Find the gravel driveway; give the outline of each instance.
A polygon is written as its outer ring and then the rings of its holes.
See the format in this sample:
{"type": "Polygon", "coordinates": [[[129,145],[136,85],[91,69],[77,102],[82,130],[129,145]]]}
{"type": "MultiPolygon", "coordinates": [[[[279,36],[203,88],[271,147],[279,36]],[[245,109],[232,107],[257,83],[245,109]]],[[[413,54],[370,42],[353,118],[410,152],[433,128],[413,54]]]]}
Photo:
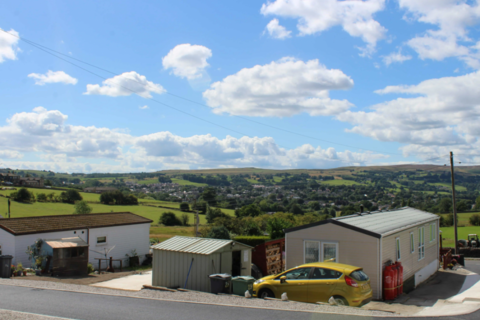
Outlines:
{"type": "Polygon", "coordinates": [[[80,285],[55,282],[9,279],[0,279],[0,284],[13,285],[46,289],[52,289],[88,293],[112,295],[117,295],[131,297],[155,299],[205,303],[245,307],[269,308],[279,310],[279,309],[342,314],[373,316],[392,316],[392,313],[370,310],[363,310],[358,308],[348,307],[342,307],[294,302],[291,301],[287,302],[272,300],[254,299],[256,298],[247,299],[243,297],[228,295],[218,295],[200,292],[188,291],[190,292],[171,292],[145,289],[137,292],[124,291],[80,285]]]}

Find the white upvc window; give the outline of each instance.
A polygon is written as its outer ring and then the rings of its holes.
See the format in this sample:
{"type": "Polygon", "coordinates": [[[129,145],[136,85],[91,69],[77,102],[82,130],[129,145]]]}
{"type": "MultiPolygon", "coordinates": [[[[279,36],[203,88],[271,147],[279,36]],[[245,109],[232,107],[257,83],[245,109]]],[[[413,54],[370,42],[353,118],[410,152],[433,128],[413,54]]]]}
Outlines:
{"type": "Polygon", "coordinates": [[[411,232],[410,235],[410,252],[413,253],[415,252],[414,234],[414,232],[411,232]]]}
{"type": "Polygon", "coordinates": [[[97,237],[97,244],[106,244],[107,242],[107,237],[105,236],[100,236],[102,237],[97,237]]]}
{"type": "Polygon", "coordinates": [[[418,230],[418,242],[419,240],[418,249],[418,260],[422,260],[425,256],[425,227],[420,227],[418,230]]]}
{"type": "Polygon", "coordinates": [[[333,261],[338,262],[338,243],[334,242],[327,242],[311,240],[304,240],[304,263],[321,262],[333,259],[333,261]]]}
{"type": "Polygon", "coordinates": [[[436,240],[436,230],[435,225],[436,227],[435,223],[431,223],[433,224],[430,224],[430,242],[432,242],[436,240]]]}
{"type": "Polygon", "coordinates": [[[400,238],[397,237],[396,240],[396,261],[400,261],[401,259],[401,253],[400,238]]]}

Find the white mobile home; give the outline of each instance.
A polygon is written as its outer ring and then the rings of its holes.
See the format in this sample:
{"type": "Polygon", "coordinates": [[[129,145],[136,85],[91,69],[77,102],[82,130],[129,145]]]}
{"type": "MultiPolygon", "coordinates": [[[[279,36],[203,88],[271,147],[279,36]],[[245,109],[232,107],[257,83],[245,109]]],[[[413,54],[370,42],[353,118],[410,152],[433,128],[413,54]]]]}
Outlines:
{"type": "Polygon", "coordinates": [[[153,251],[152,282],[153,286],[184,288],[185,284],[187,289],[210,292],[210,282],[209,275],[219,273],[227,273],[233,276],[251,276],[251,251],[252,247],[230,240],[222,240],[214,239],[176,236],[152,247],[153,251]]]}
{"type": "Polygon", "coordinates": [[[383,276],[383,269],[391,262],[401,261],[403,267],[404,291],[412,289],[432,275],[439,269],[439,216],[413,208],[405,207],[398,210],[361,213],[327,220],[285,230],[286,234],[286,265],[287,269],[306,263],[328,260],[334,258],[336,262],[362,267],[370,278],[373,291],[373,299],[382,300],[383,276]]]}
{"type": "Polygon", "coordinates": [[[79,215],[66,215],[44,216],[4,219],[0,219],[0,254],[14,256],[13,263],[21,262],[26,267],[30,267],[31,262],[26,252],[28,246],[32,246],[38,239],[51,240],[77,237],[86,242],[89,250],[89,262],[97,266],[99,261],[94,258],[104,258],[104,255],[97,253],[116,246],[107,256],[116,259],[123,259],[135,249],[141,261],[149,252],[149,231],[151,220],[142,217],[129,212],[120,212],[118,213],[98,213],[79,215]]]}

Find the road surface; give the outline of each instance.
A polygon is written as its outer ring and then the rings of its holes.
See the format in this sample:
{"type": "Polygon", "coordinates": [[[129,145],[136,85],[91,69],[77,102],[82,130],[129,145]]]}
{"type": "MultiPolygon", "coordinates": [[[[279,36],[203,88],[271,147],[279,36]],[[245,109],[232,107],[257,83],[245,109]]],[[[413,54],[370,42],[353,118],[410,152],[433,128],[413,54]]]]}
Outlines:
{"type": "MultiPolygon", "coordinates": [[[[367,317],[339,315],[319,314],[232,307],[152,300],[139,299],[123,297],[88,294],[31,288],[0,285],[0,309],[24,312],[73,319],[92,319],[107,320],[130,319],[156,319],[176,319],[214,320],[218,319],[241,320],[252,319],[256,320],[269,319],[281,320],[285,319],[312,320],[320,319],[325,320],[360,320],[371,319],[367,317]]],[[[462,316],[443,318],[446,319],[471,320],[480,319],[480,311],[473,314],[462,316]]],[[[442,319],[440,318],[420,318],[424,319],[442,319]]]]}

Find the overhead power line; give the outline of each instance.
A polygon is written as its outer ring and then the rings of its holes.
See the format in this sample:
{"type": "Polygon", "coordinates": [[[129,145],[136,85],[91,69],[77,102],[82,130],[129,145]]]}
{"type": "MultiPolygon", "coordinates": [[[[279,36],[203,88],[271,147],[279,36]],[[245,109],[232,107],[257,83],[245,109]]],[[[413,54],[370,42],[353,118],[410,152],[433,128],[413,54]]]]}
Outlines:
{"type": "MultiPolygon", "coordinates": [[[[73,57],[42,45],[22,37],[17,36],[1,29],[4,32],[23,41],[28,44],[42,51],[66,62],[104,80],[108,79],[68,60],[70,59],[89,66],[116,76],[121,75],[120,73],[117,73],[73,57]],[[60,55],[67,58],[63,58],[57,55],[60,55]]],[[[340,146],[367,151],[378,153],[394,155],[400,155],[402,154],[383,151],[368,149],[318,138],[307,135],[260,122],[255,120],[236,115],[232,115],[232,116],[273,129],[303,137],[340,146]]],[[[151,100],[164,106],[172,109],[200,120],[224,129],[230,131],[249,137],[249,135],[202,118],[191,114],[187,112],[169,105],[168,105],[153,98],[148,98],[151,100]]],[[[167,91],[166,94],[170,95],[183,100],[209,108],[206,104],[195,101],[167,91]]],[[[138,92],[122,85],[115,85],[138,95],[138,92]]],[[[336,161],[337,159],[329,159],[327,160],[336,161]]],[[[140,83],[134,79],[129,79],[133,81],[140,83]]],[[[345,160],[338,159],[339,162],[345,160]]]]}

